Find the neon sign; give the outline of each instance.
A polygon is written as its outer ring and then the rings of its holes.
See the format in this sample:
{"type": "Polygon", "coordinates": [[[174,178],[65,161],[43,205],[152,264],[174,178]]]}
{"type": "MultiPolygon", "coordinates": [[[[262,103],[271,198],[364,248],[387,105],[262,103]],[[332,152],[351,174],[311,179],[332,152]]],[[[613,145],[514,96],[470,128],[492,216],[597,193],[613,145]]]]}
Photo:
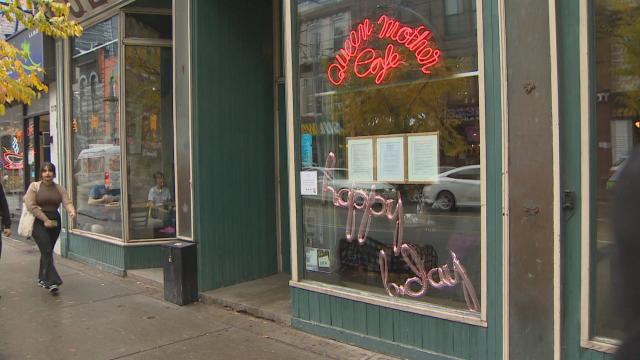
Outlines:
{"type": "Polygon", "coordinates": [[[344,47],[338,51],[334,62],[328,66],[327,72],[328,80],[334,85],[338,86],[344,83],[347,76],[347,70],[352,62],[353,73],[359,78],[374,77],[375,84],[381,84],[385,79],[390,71],[406,63],[394,44],[388,44],[383,53],[370,47],[365,47],[368,41],[377,35],[378,38],[391,40],[403,46],[414,54],[417,61],[422,66],[421,70],[426,76],[432,73],[431,68],[441,60],[441,51],[431,45],[432,32],[422,25],[415,27],[405,25],[386,15],[381,15],[374,25],[370,19],[364,19],[354,30],[350,32],[344,43],[344,47]]]}
{"type": "Polygon", "coordinates": [[[12,137],[12,150],[3,147],[4,168],[8,170],[18,170],[24,168],[23,155],[19,148],[18,137],[21,137],[21,132],[19,131],[16,135],[12,137]]]}
{"type": "Polygon", "coordinates": [[[386,199],[380,195],[376,195],[374,184],[369,192],[347,188],[337,190],[328,184],[336,161],[334,152],[330,152],[326,159],[322,185],[322,194],[328,194],[335,207],[347,209],[345,237],[348,242],[352,242],[356,238],[359,245],[363,245],[366,241],[373,217],[385,217],[394,224],[392,250],[389,255],[383,250],[378,251],[378,259],[382,283],[389,296],[407,296],[417,298],[427,295],[429,288],[439,289],[458,285],[462,288],[466,304],[470,311],[480,311],[480,304],[474,287],[464,267],[454,252],[450,251],[452,262],[452,268],[447,264],[429,269],[425,267],[424,260],[419,253],[415,245],[404,242],[404,216],[403,205],[400,192],[396,191],[397,199],[386,199]],[[404,284],[399,284],[389,281],[389,257],[400,257],[415,275],[405,280],[404,284]],[[356,231],[356,213],[359,209],[363,213],[361,218],[360,225],[356,231]]]}

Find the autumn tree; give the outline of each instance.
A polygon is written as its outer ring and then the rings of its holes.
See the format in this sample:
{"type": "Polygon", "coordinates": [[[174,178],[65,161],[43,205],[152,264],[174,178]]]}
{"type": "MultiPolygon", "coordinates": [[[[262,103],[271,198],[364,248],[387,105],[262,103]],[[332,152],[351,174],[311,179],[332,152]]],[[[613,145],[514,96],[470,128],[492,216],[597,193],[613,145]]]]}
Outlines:
{"type": "MultiPolygon", "coordinates": [[[[44,70],[41,66],[30,61],[30,50],[27,44],[17,48],[4,40],[0,40],[0,114],[4,113],[6,104],[18,102],[30,105],[33,99],[42,91],[48,91],[47,86],[41,81],[44,70]]],[[[50,0],[15,0],[13,1],[0,1],[0,15],[11,23],[18,22],[28,29],[38,31],[45,35],[57,38],[66,38],[72,36],[79,36],[83,29],[74,21],[68,20],[69,4],[50,0]]]]}

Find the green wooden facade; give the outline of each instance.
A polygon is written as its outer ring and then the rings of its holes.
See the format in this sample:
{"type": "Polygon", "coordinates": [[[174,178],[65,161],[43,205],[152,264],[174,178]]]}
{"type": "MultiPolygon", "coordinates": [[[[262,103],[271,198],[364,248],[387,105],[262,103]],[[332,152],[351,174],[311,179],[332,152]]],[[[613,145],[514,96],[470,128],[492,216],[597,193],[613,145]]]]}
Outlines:
{"type": "Polygon", "coordinates": [[[122,275],[126,274],[126,270],[162,267],[163,262],[161,245],[155,244],[140,244],[132,245],[116,244],[76,234],[69,233],[64,240],[63,254],[68,257],[76,260],[94,265],[104,270],[115,274],[122,275]]]}
{"type": "Polygon", "coordinates": [[[272,11],[270,2],[243,2],[194,0],[192,4],[193,17],[192,38],[193,60],[193,146],[195,225],[194,235],[199,247],[199,278],[201,291],[263,277],[277,272],[275,159],[274,78],[273,74],[272,11]]]}

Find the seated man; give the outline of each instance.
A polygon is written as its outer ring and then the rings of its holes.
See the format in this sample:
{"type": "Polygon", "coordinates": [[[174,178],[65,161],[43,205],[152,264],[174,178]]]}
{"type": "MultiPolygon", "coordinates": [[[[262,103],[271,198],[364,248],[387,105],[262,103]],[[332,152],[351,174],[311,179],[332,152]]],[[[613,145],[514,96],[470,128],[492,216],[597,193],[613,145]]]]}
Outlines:
{"type": "Polygon", "coordinates": [[[111,187],[104,184],[99,184],[94,186],[90,189],[88,200],[88,204],[93,205],[108,204],[120,201],[120,189],[112,189],[111,187]]]}
{"type": "Polygon", "coordinates": [[[150,209],[150,217],[161,220],[162,224],[165,228],[166,232],[175,232],[175,214],[171,198],[171,194],[168,188],[165,187],[164,174],[158,171],[159,172],[154,173],[154,177],[155,185],[150,188],[148,195],[148,205],[150,209]]]}

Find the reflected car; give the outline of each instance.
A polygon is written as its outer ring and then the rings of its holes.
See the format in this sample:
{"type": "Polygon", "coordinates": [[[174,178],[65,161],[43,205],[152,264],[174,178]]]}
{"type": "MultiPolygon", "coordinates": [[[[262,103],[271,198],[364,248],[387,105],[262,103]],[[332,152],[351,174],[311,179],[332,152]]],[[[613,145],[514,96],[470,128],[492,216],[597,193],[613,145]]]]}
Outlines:
{"type": "MultiPolygon", "coordinates": [[[[373,184],[375,183],[376,193],[382,195],[386,198],[394,198],[396,188],[391,184],[380,182],[374,182],[350,181],[348,178],[348,169],[344,168],[305,167],[301,171],[317,171],[317,177],[318,197],[322,199],[322,182],[326,171],[329,176],[329,186],[333,187],[336,191],[347,188],[366,191],[370,190],[373,184]]],[[[305,198],[310,197],[305,195],[305,198]]]]}
{"type": "Polygon", "coordinates": [[[629,155],[626,155],[621,157],[614,163],[610,169],[610,174],[611,174],[607,181],[606,185],[606,189],[608,190],[612,189],[617,181],[617,180],[629,157],[629,155]]]}
{"type": "Polygon", "coordinates": [[[423,201],[435,209],[450,211],[454,210],[458,207],[480,207],[480,165],[472,165],[455,168],[444,172],[439,175],[437,182],[423,187],[423,201]]]}

